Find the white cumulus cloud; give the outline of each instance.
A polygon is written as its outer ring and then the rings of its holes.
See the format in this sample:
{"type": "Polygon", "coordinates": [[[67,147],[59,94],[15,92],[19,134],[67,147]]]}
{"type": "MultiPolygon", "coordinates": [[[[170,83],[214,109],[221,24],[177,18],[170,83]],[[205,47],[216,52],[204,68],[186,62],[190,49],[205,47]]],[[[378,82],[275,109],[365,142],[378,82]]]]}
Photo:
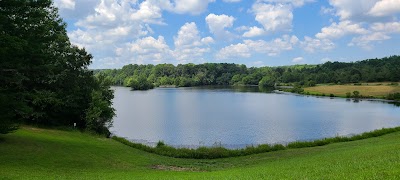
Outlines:
{"type": "Polygon", "coordinates": [[[203,55],[208,52],[210,51],[209,44],[214,42],[213,38],[209,37],[201,38],[196,24],[193,22],[189,23],[185,23],[180,29],[177,34],[174,38],[175,49],[174,52],[174,57],[181,63],[200,61],[204,60],[203,59],[203,55]]]}
{"type": "Polygon", "coordinates": [[[242,57],[243,58],[249,58],[251,55],[249,47],[245,44],[239,43],[237,44],[232,44],[221,49],[216,55],[217,59],[225,59],[238,58],[242,57]]]}
{"type": "Polygon", "coordinates": [[[139,5],[139,9],[129,13],[130,17],[131,20],[135,21],[139,21],[149,23],[158,23],[162,24],[162,11],[161,7],[158,6],[158,4],[154,4],[150,1],[144,1],[139,5]]]}
{"type": "Polygon", "coordinates": [[[400,0],[383,0],[376,2],[376,3],[371,9],[368,13],[374,16],[389,16],[398,13],[400,13],[400,0]]]}
{"type": "Polygon", "coordinates": [[[270,3],[286,4],[288,4],[292,5],[296,7],[300,7],[309,2],[313,2],[316,0],[260,0],[262,1],[270,3]]]}
{"type": "Polygon", "coordinates": [[[231,3],[240,2],[242,0],[223,0],[223,2],[231,3]]]}
{"type": "Polygon", "coordinates": [[[344,37],[349,37],[353,40],[346,45],[351,46],[358,46],[365,49],[371,49],[375,43],[380,43],[391,38],[391,34],[400,33],[400,24],[397,19],[400,12],[400,0],[365,0],[361,1],[347,0],[328,0],[332,8],[326,8],[324,7],[320,10],[330,14],[332,14],[339,17],[339,22],[334,22],[329,26],[323,27],[320,32],[315,35],[315,39],[309,37],[302,43],[306,51],[313,52],[321,45],[325,44],[329,45],[324,49],[330,49],[335,46],[331,46],[332,40],[344,37]]]}
{"type": "Polygon", "coordinates": [[[55,6],[59,7],[61,10],[62,8],[69,9],[73,9],[71,10],[75,9],[75,0],[54,0],[54,2],[55,6]]]}
{"type": "Polygon", "coordinates": [[[243,34],[243,37],[253,37],[260,36],[264,34],[265,34],[265,33],[264,29],[254,26],[255,27],[250,27],[248,31],[243,34]]]}
{"type": "Polygon", "coordinates": [[[292,35],[292,36],[287,35],[283,35],[281,38],[277,38],[270,41],[258,40],[244,40],[245,44],[249,46],[249,48],[253,51],[257,53],[261,53],[266,54],[269,56],[275,56],[279,54],[283,51],[288,51],[293,49],[294,45],[296,45],[299,41],[299,40],[296,36],[292,35]]]}
{"type": "MultiPolygon", "coordinates": [[[[158,26],[162,25],[166,25],[163,18],[163,12],[167,11],[180,14],[198,14],[207,10],[207,5],[215,0],[168,0],[164,1],[152,0],[136,1],[138,0],[101,0],[99,1],[87,0],[91,3],[82,4],[83,1],[78,1],[80,9],[84,5],[87,7],[92,6],[90,11],[85,14],[81,14],[75,25],[78,28],[69,32],[68,33],[72,43],[87,49],[94,55],[93,68],[103,68],[104,65],[119,66],[130,63],[152,63],[167,62],[186,59],[184,60],[193,61],[202,59],[202,55],[210,50],[209,45],[214,43],[214,39],[210,37],[205,37],[201,38],[195,24],[189,24],[182,27],[174,39],[175,49],[173,50],[168,47],[163,36],[156,38],[150,37],[154,32],[150,25],[158,26]]],[[[73,2],[73,0],[58,0],[61,2],[73,2]]]]}
{"type": "Polygon", "coordinates": [[[240,32],[246,31],[250,29],[248,26],[238,26],[240,27],[236,27],[235,30],[235,31],[240,32]]]}
{"type": "Polygon", "coordinates": [[[221,49],[215,56],[219,59],[230,59],[240,57],[248,58],[252,56],[253,53],[257,53],[266,54],[269,56],[275,56],[279,54],[284,51],[289,51],[293,49],[295,45],[300,41],[296,36],[283,35],[281,38],[277,38],[270,41],[258,40],[244,40],[243,43],[232,44],[221,49]]]}
{"type": "Polygon", "coordinates": [[[304,41],[301,42],[301,45],[305,51],[310,52],[312,53],[318,51],[316,50],[321,50],[326,51],[331,50],[335,48],[335,45],[331,40],[327,39],[323,39],[313,38],[306,36],[304,37],[304,41]]]}
{"type": "Polygon", "coordinates": [[[381,32],[376,32],[369,34],[353,38],[351,42],[347,45],[351,46],[355,46],[354,45],[361,47],[365,49],[372,49],[373,45],[372,47],[371,42],[377,42],[390,39],[391,37],[381,32]]]}
{"type": "Polygon", "coordinates": [[[373,23],[371,26],[371,30],[376,31],[390,33],[400,33],[400,22],[390,22],[386,23],[373,23]]]}
{"type": "Polygon", "coordinates": [[[292,62],[295,63],[301,63],[305,60],[304,59],[303,57],[295,57],[297,58],[293,58],[292,62]]]}
{"type": "Polygon", "coordinates": [[[364,0],[360,1],[356,0],[329,0],[330,5],[332,5],[336,10],[336,15],[340,17],[341,20],[367,20],[366,15],[375,4],[375,3],[379,1],[380,0],[364,0]]]}
{"type": "Polygon", "coordinates": [[[235,20],[236,19],[232,16],[229,16],[224,14],[220,15],[218,15],[211,13],[213,14],[209,14],[205,19],[209,29],[212,34],[218,39],[227,40],[231,39],[234,35],[226,29],[232,27],[235,20]]]}
{"type": "Polygon", "coordinates": [[[140,39],[128,44],[129,51],[129,55],[137,61],[149,63],[151,62],[156,63],[161,63],[165,61],[172,56],[172,52],[169,47],[166,43],[163,36],[160,36],[156,39],[152,37],[147,37],[140,39]]]}
{"type": "Polygon", "coordinates": [[[174,0],[173,5],[174,3],[174,6],[171,10],[171,8],[168,10],[172,11],[176,13],[182,14],[187,13],[192,14],[194,15],[199,14],[207,10],[208,4],[212,2],[215,2],[215,0],[174,0]]]}
{"type": "Polygon", "coordinates": [[[338,23],[335,22],[333,23],[328,27],[323,27],[321,30],[321,32],[316,34],[316,37],[322,39],[326,39],[324,38],[330,39],[334,39],[342,37],[349,34],[366,34],[368,31],[365,29],[359,24],[355,24],[350,22],[351,21],[346,20],[338,23]]]}
{"type": "Polygon", "coordinates": [[[261,24],[267,32],[286,31],[290,31],[292,28],[292,23],[293,17],[292,8],[290,5],[280,4],[275,5],[262,3],[255,3],[252,7],[252,11],[255,15],[255,20],[261,24]]]}

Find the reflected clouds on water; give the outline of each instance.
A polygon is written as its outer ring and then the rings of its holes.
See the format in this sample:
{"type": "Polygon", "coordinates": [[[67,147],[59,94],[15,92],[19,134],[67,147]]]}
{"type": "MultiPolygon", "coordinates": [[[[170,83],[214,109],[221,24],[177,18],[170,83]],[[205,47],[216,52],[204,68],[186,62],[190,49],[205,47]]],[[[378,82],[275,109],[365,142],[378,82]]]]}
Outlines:
{"type": "Polygon", "coordinates": [[[364,132],[382,128],[400,126],[400,109],[398,104],[390,104],[386,102],[364,100],[356,102],[352,100],[337,98],[321,98],[272,93],[268,89],[260,93],[258,87],[243,87],[234,89],[227,87],[173,88],[159,88],[147,91],[132,91],[128,88],[122,87],[112,87],[115,91],[114,106],[117,115],[114,119],[114,127],[110,129],[117,135],[139,142],[152,144],[161,140],[170,145],[190,147],[220,145],[233,148],[240,148],[249,145],[283,143],[301,140],[309,140],[342,135],[358,134],[364,132]]]}

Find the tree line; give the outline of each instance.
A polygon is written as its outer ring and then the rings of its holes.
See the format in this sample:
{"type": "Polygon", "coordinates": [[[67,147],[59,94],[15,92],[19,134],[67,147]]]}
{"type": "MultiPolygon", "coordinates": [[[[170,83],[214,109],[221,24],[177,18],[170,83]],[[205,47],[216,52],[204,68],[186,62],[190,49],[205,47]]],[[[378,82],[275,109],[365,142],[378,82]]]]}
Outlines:
{"type": "Polygon", "coordinates": [[[183,64],[175,66],[171,64],[145,65],[130,64],[122,67],[121,69],[109,69],[96,71],[96,75],[103,75],[115,85],[132,87],[134,89],[148,89],[154,86],[174,85],[181,87],[211,85],[256,85],[264,87],[272,87],[276,85],[289,84],[299,86],[314,86],[321,83],[330,83],[339,84],[365,82],[400,81],[400,56],[392,56],[379,59],[370,59],[354,62],[328,62],[317,65],[299,65],[275,67],[247,67],[243,65],[228,63],[183,64]]]}
{"type": "Polygon", "coordinates": [[[49,126],[66,126],[71,127],[75,125],[78,129],[91,131],[103,134],[109,134],[108,128],[112,123],[112,118],[114,114],[114,110],[111,106],[113,94],[109,87],[112,82],[107,81],[107,77],[100,75],[95,77],[89,67],[92,57],[86,50],[71,44],[66,32],[66,25],[58,14],[58,9],[54,7],[51,0],[9,0],[0,2],[0,92],[0,133],[4,134],[17,129],[21,123],[49,126]]]}

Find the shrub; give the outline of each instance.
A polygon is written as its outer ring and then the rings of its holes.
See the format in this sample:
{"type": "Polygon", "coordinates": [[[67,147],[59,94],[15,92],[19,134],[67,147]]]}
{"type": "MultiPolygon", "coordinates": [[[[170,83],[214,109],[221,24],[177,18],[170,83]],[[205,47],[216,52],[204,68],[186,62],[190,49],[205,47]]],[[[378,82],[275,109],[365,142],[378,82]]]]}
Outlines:
{"type": "Polygon", "coordinates": [[[312,87],[316,86],[316,85],[315,81],[310,80],[310,81],[307,82],[307,86],[312,87]]]}
{"type": "Polygon", "coordinates": [[[359,98],[360,96],[360,92],[358,91],[353,91],[353,97],[355,98],[359,98]]]}
{"type": "Polygon", "coordinates": [[[391,100],[400,100],[400,93],[390,93],[392,94],[388,94],[386,98],[386,99],[391,100]]]}
{"type": "Polygon", "coordinates": [[[137,79],[133,79],[130,83],[131,83],[130,85],[132,90],[144,90],[153,89],[154,87],[154,86],[150,81],[149,82],[145,76],[141,76],[137,79]]]}
{"type": "Polygon", "coordinates": [[[162,141],[158,141],[156,147],[159,148],[165,146],[165,143],[162,141]]]}
{"type": "Polygon", "coordinates": [[[304,91],[305,90],[300,87],[295,87],[287,91],[294,93],[296,93],[300,94],[304,92],[304,91]]]}

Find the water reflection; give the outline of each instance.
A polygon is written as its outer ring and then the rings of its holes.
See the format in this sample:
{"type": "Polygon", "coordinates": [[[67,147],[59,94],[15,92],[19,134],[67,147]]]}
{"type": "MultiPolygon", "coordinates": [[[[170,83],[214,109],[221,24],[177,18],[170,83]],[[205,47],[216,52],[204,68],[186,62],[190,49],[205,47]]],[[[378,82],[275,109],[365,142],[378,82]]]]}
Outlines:
{"type": "Polygon", "coordinates": [[[395,106],[400,107],[400,102],[389,102],[389,104],[393,104],[395,106]]]}
{"type": "Polygon", "coordinates": [[[392,127],[400,125],[399,103],[390,104],[385,102],[364,100],[357,103],[353,100],[337,98],[332,99],[328,97],[322,98],[273,93],[269,90],[260,90],[267,93],[260,93],[259,87],[239,87],[233,88],[221,86],[217,87],[183,88],[160,88],[147,91],[131,91],[127,88],[114,86],[115,92],[114,106],[117,111],[117,116],[114,120],[114,126],[111,130],[116,134],[139,142],[154,143],[161,140],[170,145],[195,147],[201,145],[211,146],[216,143],[228,147],[235,148],[264,143],[281,143],[299,140],[306,140],[343,135],[356,134],[384,127],[392,127]]]}

